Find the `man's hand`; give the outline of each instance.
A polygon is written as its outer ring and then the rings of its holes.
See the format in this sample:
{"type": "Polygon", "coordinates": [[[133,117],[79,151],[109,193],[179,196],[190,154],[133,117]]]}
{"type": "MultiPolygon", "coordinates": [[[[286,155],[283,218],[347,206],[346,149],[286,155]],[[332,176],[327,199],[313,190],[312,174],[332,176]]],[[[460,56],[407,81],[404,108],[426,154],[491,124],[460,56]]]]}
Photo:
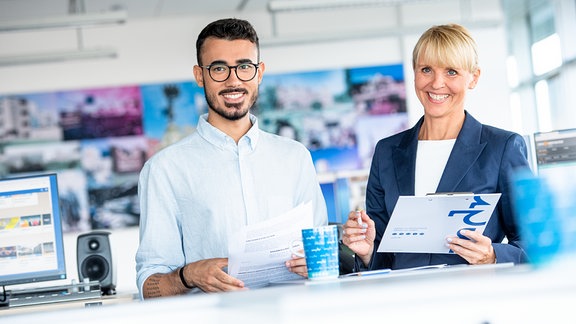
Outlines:
{"type": "Polygon", "coordinates": [[[296,273],[296,274],[300,275],[305,278],[309,278],[308,277],[306,262],[305,258],[294,255],[293,255],[291,260],[286,261],[286,266],[290,272],[296,273]]]}
{"type": "MultiPolygon", "coordinates": [[[[205,292],[218,292],[240,290],[246,289],[243,282],[227,274],[223,269],[228,263],[228,258],[215,258],[213,259],[208,259],[195,262],[185,265],[182,274],[188,286],[192,286],[197,287],[205,292]]],[[[172,272],[164,274],[158,273],[152,275],[147,278],[143,286],[143,298],[149,298],[178,295],[186,293],[189,289],[184,286],[179,274],[180,268],[172,272]]]]}
{"type": "Polygon", "coordinates": [[[184,277],[187,281],[187,283],[197,287],[206,292],[219,292],[240,290],[244,289],[244,282],[229,275],[222,269],[228,265],[228,258],[212,258],[191,263],[185,266],[184,273],[184,277]]]}

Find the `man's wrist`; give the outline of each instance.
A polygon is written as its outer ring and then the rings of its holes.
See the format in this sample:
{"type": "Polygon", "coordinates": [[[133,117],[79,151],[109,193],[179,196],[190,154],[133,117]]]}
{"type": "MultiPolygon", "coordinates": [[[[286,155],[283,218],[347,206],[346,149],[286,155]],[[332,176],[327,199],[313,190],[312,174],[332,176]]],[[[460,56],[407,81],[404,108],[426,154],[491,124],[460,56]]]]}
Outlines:
{"type": "Polygon", "coordinates": [[[188,289],[193,289],[194,287],[193,285],[189,285],[186,280],[184,274],[184,269],[186,265],[185,265],[181,267],[178,272],[179,272],[179,275],[182,285],[188,289]]]}

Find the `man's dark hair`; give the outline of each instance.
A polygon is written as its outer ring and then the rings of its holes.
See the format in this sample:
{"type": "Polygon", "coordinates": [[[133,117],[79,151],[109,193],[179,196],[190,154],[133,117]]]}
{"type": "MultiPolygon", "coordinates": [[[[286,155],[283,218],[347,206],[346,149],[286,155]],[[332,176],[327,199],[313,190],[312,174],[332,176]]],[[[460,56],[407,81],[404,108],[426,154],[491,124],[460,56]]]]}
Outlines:
{"type": "Polygon", "coordinates": [[[255,44],[258,50],[258,61],[259,59],[259,40],[256,32],[253,27],[248,21],[234,18],[229,18],[225,19],[221,19],[208,24],[200,33],[196,42],[197,61],[199,65],[203,65],[200,57],[201,53],[201,49],[206,39],[210,37],[227,40],[247,40],[255,44]]]}

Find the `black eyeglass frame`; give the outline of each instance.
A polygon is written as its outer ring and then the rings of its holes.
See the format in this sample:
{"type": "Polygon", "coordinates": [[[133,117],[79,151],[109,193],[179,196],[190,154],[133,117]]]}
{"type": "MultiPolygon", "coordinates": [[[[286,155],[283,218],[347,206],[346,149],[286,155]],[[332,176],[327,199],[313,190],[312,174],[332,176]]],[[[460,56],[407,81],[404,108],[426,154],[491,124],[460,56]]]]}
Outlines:
{"type": "Polygon", "coordinates": [[[256,76],[258,74],[258,70],[260,63],[244,62],[246,63],[240,63],[236,65],[232,66],[227,65],[222,63],[214,63],[209,65],[201,66],[200,67],[206,69],[211,79],[216,82],[224,82],[229,79],[232,69],[234,69],[236,77],[241,81],[243,82],[247,82],[253,80],[256,76]],[[238,74],[238,69],[236,68],[243,65],[252,65],[255,69],[254,75],[250,78],[245,80],[241,78],[238,74]],[[214,66],[224,66],[228,68],[228,75],[222,80],[217,80],[212,76],[211,69],[214,66]]]}

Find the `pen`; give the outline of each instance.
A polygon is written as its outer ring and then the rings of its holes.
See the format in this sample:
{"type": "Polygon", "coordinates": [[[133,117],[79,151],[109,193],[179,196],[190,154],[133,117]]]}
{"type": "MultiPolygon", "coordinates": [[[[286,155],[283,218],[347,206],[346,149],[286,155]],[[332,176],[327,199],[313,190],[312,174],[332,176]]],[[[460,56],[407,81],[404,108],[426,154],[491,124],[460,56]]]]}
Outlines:
{"type": "Polygon", "coordinates": [[[356,212],[357,219],[358,225],[362,226],[363,223],[362,222],[361,213],[362,209],[357,209],[356,212]]]}
{"type": "Polygon", "coordinates": [[[391,273],[391,269],[387,269],[389,268],[385,269],[382,269],[365,271],[357,272],[352,273],[343,275],[342,277],[354,277],[371,276],[375,275],[391,273]]]}
{"type": "Polygon", "coordinates": [[[360,272],[359,271],[358,276],[369,276],[382,274],[391,273],[391,269],[381,269],[379,270],[375,270],[360,272]]]}

